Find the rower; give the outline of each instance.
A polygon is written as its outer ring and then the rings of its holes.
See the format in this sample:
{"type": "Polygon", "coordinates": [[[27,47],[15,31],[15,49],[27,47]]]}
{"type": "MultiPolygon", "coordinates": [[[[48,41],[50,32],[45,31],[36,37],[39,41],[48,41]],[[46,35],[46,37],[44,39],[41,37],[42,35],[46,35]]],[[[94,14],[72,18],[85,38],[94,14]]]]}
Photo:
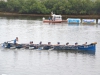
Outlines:
{"type": "Polygon", "coordinates": [[[76,41],[75,46],[78,46],[78,43],[76,41]]]}
{"type": "Polygon", "coordinates": [[[30,41],[30,45],[34,44],[33,43],[33,41],[30,41]]]}
{"type": "Polygon", "coordinates": [[[82,45],[87,45],[87,43],[86,41],[85,44],[82,45]]]}
{"type": "Polygon", "coordinates": [[[69,42],[67,42],[66,45],[67,47],[69,44],[69,42]]]}
{"type": "Polygon", "coordinates": [[[87,45],[87,43],[86,41],[84,45],[87,45]]]}
{"type": "Polygon", "coordinates": [[[39,45],[42,45],[42,41],[40,41],[39,45]]]}
{"type": "Polygon", "coordinates": [[[19,43],[17,43],[18,41],[18,37],[16,37],[16,40],[15,38],[14,43],[15,45],[19,43]]]}
{"type": "Polygon", "coordinates": [[[51,45],[51,42],[48,42],[48,45],[51,45]]]}
{"type": "Polygon", "coordinates": [[[60,42],[57,42],[57,45],[60,45],[60,42]]]}

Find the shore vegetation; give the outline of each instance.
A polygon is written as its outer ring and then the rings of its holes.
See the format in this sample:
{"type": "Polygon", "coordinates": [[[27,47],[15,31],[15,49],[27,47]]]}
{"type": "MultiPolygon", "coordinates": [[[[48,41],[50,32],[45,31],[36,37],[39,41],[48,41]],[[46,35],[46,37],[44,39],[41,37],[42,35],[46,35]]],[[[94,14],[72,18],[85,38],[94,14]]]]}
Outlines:
{"type": "Polygon", "coordinates": [[[100,0],[94,0],[96,1],[90,0],[8,0],[7,2],[3,1],[0,1],[0,12],[8,12],[12,13],[27,14],[50,14],[51,12],[52,11],[57,14],[66,15],[100,15],[100,0]]]}

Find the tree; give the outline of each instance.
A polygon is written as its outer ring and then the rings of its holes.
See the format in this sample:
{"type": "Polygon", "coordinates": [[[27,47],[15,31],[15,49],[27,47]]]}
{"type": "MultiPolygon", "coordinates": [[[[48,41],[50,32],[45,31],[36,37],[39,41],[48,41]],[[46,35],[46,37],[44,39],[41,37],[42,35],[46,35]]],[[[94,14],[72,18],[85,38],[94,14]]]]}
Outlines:
{"type": "Polygon", "coordinates": [[[95,8],[96,14],[100,14],[100,0],[97,0],[95,3],[95,8]]]}
{"type": "Polygon", "coordinates": [[[0,1],[0,11],[6,11],[7,3],[3,1],[0,1]]]}

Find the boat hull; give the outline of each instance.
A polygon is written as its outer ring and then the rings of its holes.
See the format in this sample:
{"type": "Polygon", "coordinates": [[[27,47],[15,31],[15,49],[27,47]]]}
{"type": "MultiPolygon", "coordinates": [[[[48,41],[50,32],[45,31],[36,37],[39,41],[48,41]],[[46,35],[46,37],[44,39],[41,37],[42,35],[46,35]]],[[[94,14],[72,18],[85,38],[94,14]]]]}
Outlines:
{"type": "Polygon", "coordinates": [[[61,23],[63,21],[57,21],[47,20],[42,21],[45,23],[61,23]]]}
{"type": "Polygon", "coordinates": [[[60,20],[62,21],[58,20],[57,21],[47,20],[43,20],[44,23],[58,23],[67,22],[67,20],[60,20]]]}
{"type": "Polygon", "coordinates": [[[76,46],[54,46],[54,50],[84,50],[91,51],[95,51],[96,49],[96,45],[80,45],[76,46]]]}

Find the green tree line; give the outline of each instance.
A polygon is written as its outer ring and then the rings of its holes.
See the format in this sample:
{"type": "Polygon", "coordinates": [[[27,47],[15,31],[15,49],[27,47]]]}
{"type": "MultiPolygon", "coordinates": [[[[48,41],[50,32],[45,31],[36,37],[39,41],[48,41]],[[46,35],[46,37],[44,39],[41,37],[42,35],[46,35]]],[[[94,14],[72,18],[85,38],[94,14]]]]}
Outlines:
{"type": "Polygon", "coordinates": [[[14,12],[24,14],[50,14],[51,12],[52,11],[57,14],[61,14],[65,15],[63,14],[72,15],[80,15],[84,14],[82,15],[90,14],[94,14],[99,15],[100,13],[100,0],[94,0],[96,1],[90,0],[8,0],[7,2],[1,1],[0,2],[0,12],[14,12]]]}

